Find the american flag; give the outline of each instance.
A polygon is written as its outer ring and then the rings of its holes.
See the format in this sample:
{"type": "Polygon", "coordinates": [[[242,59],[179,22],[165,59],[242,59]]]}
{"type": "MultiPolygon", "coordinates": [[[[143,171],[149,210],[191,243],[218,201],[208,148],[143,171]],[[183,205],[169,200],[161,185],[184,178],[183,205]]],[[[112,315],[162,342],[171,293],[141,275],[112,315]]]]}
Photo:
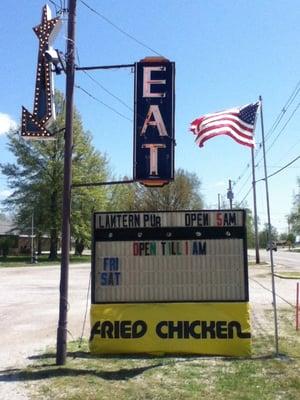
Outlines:
{"type": "Polygon", "coordinates": [[[190,125],[190,130],[197,136],[195,142],[202,148],[205,141],[213,137],[220,135],[227,135],[233,138],[237,142],[243,145],[251,147],[255,147],[255,141],[253,136],[255,125],[257,111],[260,103],[258,102],[239,107],[237,107],[219,112],[207,114],[193,121],[190,125]]]}

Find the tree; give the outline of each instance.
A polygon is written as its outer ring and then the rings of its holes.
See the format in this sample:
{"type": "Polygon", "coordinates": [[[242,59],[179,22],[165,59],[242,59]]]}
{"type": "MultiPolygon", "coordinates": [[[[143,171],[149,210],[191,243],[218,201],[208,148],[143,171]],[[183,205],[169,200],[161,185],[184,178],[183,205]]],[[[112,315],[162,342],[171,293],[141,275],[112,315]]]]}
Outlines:
{"type": "Polygon", "coordinates": [[[201,183],[196,174],[188,172],[182,169],[177,169],[174,181],[161,188],[149,188],[141,187],[139,196],[140,200],[140,206],[145,210],[167,210],[165,211],[184,209],[203,209],[203,200],[199,192],[201,183]]]}
{"type": "Polygon", "coordinates": [[[246,220],[247,240],[247,247],[250,248],[255,248],[256,245],[255,240],[255,234],[254,217],[250,208],[248,208],[247,202],[243,202],[245,203],[235,203],[234,207],[237,208],[244,208],[246,211],[246,220]]]}
{"type": "MultiPolygon", "coordinates": [[[[19,134],[18,130],[10,132],[8,136],[8,147],[16,159],[16,163],[0,164],[1,172],[7,176],[9,185],[14,191],[4,202],[8,209],[14,210],[18,226],[22,229],[29,229],[33,212],[37,237],[43,234],[50,235],[50,259],[57,258],[58,243],[62,220],[61,216],[63,181],[64,135],[64,124],[65,108],[63,95],[57,92],[55,98],[57,118],[50,128],[56,135],[56,141],[25,141],[19,134]]],[[[85,182],[106,180],[108,173],[108,166],[106,158],[94,149],[91,143],[91,137],[89,133],[84,131],[80,115],[75,108],[74,113],[74,126],[73,135],[74,139],[72,164],[73,168],[73,182],[85,182]]],[[[101,208],[106,201],[106,191],[104,187],[89,189],[72,189],[72,196],[71,233],[80,248],[88,243],[90,236],[91,211],[97,207],[101,208]]]]}
{"type": "Polygon", "coordinates": [[[254,219],[252,213],[252,211],[248,208],[246,208],[246,220],[247,238],[247,244],[248,248],[254,248],[255,246],[255,238],[254,219]]]}
{"type": "Polygon", "coordinates": [[[162,187],[156,188],[150,188],[136,183],[128,185],[124,185],[114,188],[112,192],[112,199],[110,203],[110,210],[129,211],[153,211],[162,210],[167,211],[185,209],[203,209],[203,202],[202,197],[199,191],[200,189],[201,183],[196,174],[185,171],[179,168],[176,172],[174,181],[162,187]]]}
{"type": "Polygon", "coordinates": [[[1,255],[5,258],[8,256],[9,252],[12,247],[16,246],[16,238],[15,236],[7,235],[8,236],[0,237],[0,255],[1,255]]]}
{"type": "Polygon", "coordinates": [[[269,231],[268,224],[266,223],[264,224],[264,228],[263,230],[259,232],[259,241],[260,247],[265,248],[266,248],[268,243],[272,241],[277,241],[278,237],[278,233],[276,228],[273,226],[271,226],[271,238],[269,238],[269,231]]]}
{"type": "MultiPolygon", "coordinates": [[[[110,199],[108,203],[108,207],[107,211],[136,211],[141,209],[140,204],[139,194],[140,186],[138,183],[133,183],[129,184],[112,185],[110,188],[110,199]]],[[[128,177],[124,176],[123,180],[128,180],[128,177]]]]}
{"type": "Polygon", "coordinates": [[[292,233],[281,233],[279,239],[282,243],[283,245],[286,244],[288,245],[289,249],[294,246],[296,238],[296,236],[292,233]]]}
{"type": "MultiPolygon", "coordinates": [[[[300,233],[300,190],[299,188],[297,194],[294,194],[293,205],[291,213],[287,216],[287,221],[291,231],[294,235],[299,235],[300,233]]],[[[297,184],[298,188],[300,187],[300,177],[298,177],[297,180],[297,184]]]]}

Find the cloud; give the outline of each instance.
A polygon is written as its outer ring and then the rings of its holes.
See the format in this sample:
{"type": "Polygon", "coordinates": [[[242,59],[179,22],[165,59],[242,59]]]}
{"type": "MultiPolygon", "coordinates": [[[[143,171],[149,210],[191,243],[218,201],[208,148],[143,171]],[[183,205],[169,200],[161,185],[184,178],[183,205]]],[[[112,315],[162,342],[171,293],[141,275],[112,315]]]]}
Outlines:
{"type": "Polygon", "coordinates": [[[3,189],[5,190],[0,191],[0,200],[4,200],[5,199],[11,195],[13,191],[8,189],[3,189]]]}
{"type": "Polygon", "coordinates": [[[17,124],[8,114],[0,113],[0,135],[7,133],[10,129],[16,129],[17,125],[17,124]]]}
{"type": "Polygon", "coordinates": [[[226,187],[227,184],[228,186],[228,181],[219,181],[212,183],[210,186],[210,188],[221,188],[226,187]]]}

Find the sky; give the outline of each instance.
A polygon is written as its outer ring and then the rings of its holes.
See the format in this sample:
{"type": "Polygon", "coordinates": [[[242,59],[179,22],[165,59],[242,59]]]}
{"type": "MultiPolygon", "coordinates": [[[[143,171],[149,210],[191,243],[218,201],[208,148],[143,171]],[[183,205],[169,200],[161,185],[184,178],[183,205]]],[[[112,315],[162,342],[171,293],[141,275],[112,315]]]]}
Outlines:
{"type": "MultiPolygon", "coordinates": [[[[219,196],[228,207],[227,192],[229,178],[233,182],[234,202],[253,208],[251,164],[251,150],[226,136],[211,138],[200,149],[194,142],[195,137],[189,130],[190,122],[204,114],[256,102],[261,94],[263,101],[263,118],[265,127],[267,172],[271,175],[300,155],[300,131],[299,127],[300,79],[300,9],[298,0],[226,0],[83,0],[77,0],[76,33],[76,64],[82,66],[132,64],[148,56],[161,55],[176,63],[175,154],[175,166],[196,174],[200,180],[206,208],[217,208],[219,196]]],[[[85,130],[91,131],[94,148],[107,155],[115,178],[132,177],[133,161],[133,72],[128,68],[89,72],[89,76],[78,70],[75,83],[89,93],[93,98],[80,89],[75,89],[75,105],[81,114],[85,130]]],[[[1,53],[0,74],[0,162],[14,162],[7,148],[6,132],[20,123],[22,104],[32,112],[38,43],[32,28],[40,23],[42,10],[45,0],[11,0],[0,2],[1,27],[0,44],[1,53]]],[[[298,193],[297,178],[300,174],[300,159],[269,179],[271,222],[280,232],[288,232],[286,216],[291,211],[294,195],[298,193]]],[[[256,140],[255,159],[257,180],[264,178],[261,121],[258,117],[255,133],[256,140]]],[[[266,194],[264,180],[257,183],[257,208],[261,226],[267,221],[266,194]]],[[[67,17],[64,13],[64,23],[54,46],[65,53],[67,17]]],[[[0,175],[0,200],[10,193],[5,176],[0,175]]],[[[53,16],[67,1],[55,0],[49,2],[53,16]]],[[[55,84],[58,89],[65,91],[65,75],[55,76],[55,84]]]]}

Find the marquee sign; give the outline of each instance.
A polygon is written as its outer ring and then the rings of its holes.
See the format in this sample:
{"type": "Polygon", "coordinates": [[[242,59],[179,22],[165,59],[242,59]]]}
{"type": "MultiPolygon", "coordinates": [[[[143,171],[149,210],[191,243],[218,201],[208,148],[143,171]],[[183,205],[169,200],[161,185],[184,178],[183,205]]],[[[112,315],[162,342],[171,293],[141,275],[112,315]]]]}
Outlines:
{"type": "Polygon", "coordinates": [[[57,34],[61,24],[60,18],[55,18],[51,19],[51,11],[47,4],[43,7],[41,24],[37,26],[33,29],[39,40],[39,45],[35,90],[33,114],[31,113],[24,107],[22,107],[22,115],[21,136],[25,139],[54,139],[53,134],[46,129],[55,118],[54,94],[53,81],[52,62],[47,60],[45,56],[45,52],[51,49],[51,45],[57,34]]]}
{"type": "Polygon", "coordinates": [[[243,356],[251,354],[251,345],[246,244],[245,210],[200,210],[196,211],[161,212],[94,213],[94,236],[92,256],[92,291],[90,349],[93,354],[114,353],[191,353],[195,354],[243,356]]]}
{"type": "Polygon", "coordinates": [[[135,64],[135,104],[134,137],[134,165],[133,170],[134,180],[139,181],[147,186],[161,186],[174,179],[174,148],[175,144],[174,127],[175,89],[175,63],[161,57],[148,57],[135,64]]]}
{"type": "Polygon", "coordinates": [[[96,213],[94,217],[93,297],[93,303],[142,302],[220,301],[248,301],[248,295],[245,216],[244,210],[209,211],[195,211],[139,213],[96,213]]]}

